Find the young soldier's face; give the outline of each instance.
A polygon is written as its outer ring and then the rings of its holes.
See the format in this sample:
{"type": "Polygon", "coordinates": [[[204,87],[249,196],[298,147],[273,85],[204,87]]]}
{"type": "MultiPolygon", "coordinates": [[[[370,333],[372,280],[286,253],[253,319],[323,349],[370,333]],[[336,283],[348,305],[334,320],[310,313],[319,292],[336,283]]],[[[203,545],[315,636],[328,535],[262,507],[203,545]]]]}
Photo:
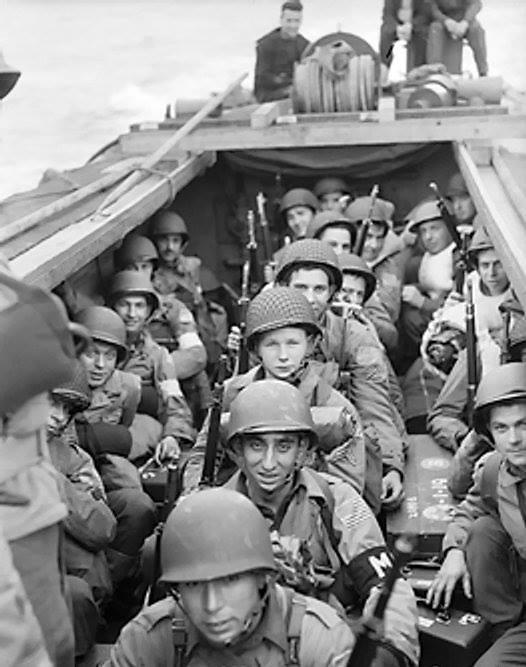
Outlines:
{"type": "Polygon", "coordinates": [[[251,572],[217,579],[207,582],[197,582],[178,584],[178,590],[183,608],[193,624],[208,643],[214,646],[225,646],[234,644],[241,635],[245,636],[247,627],[251,629],[250,624],[261,606],[259,591],[263,584],[263,576],[251,572]]]}
{"type": "Polygon", "coordinates": [[[161,260],[167,263],[173,263],[181,256],[184,245],[183,236],[180,234],[168,234],[155,237],[155,243],[161,260]]]}
{"type": "Polygon", "coordinates": [[[493,437],[496,448],[508,461],[512,465],[522,469],[526,469],[526,400],[508,405],[503,405],[492,408],[490,414],[489,429],[493,437]]]}
{"type": "Polygon", "coordinates": [[[352,304],[362,306],[364,301],[366,283],[364,278],[355,274],[345,273],[344,272],[342,288],[340,294],[342,300],[352,304]]]}
{"type": "Polygon", "coordinates": [[[130,295],[119,298],[114,305],[114,309],[124,322],[127,333],[137,333],[143,328],[150,313],[150,307],[147,298],[143,296],[130,295]]]}
{"type": "Polygon", "coordinates": [[[302,11],[294,11],[289,9],[285,9],[281,14],[280,24],[282,33],[288,37],[292,38],[296,37],[299,31],[301,25],[302,15],[302,11]]]}
{"type": "Polygon", "coordinates": [[[244,435],[238,448],[238,464],[245,474],[250,484],[255,486],[261,493],[271,495],[282,488],[290,481],[299,460],[305,450],[306,445],[298,433],[282,433],[261,433],[244,435]]]}
{"type": "Polygon", "coordinates": [[[367,262],[375,261],[380,255],[384,248],[386,235],[386,230],[384,226],[372,223],[369,226],[364,243],[362,254],[363,259],[367,262]]]}
{"type": "Polygon", "coordinates": [[[320,240],[329,244],[333,249],[336,255],[340,255],[345,252],[351,252],[351,235],[349,229],[345,227],[329,226],[324,230],[320,236],[320,240]]]}
{"type": "Polygon", "coordinates": [[[153,262],[149,260],[139,260],[125,267],[125,270],[133,270],[145,275],[150,279],[152,278],[154,267],[153,262]]]}
{"type": "Polygon", "coordinates": [[[115,346],[104,342],[95,340],[80,356],[79,359],[83,365],[86,371],[90,388],[97,388],[103,386],[115,370],[117,361],[117,350],[115,346]]]}
{"type": "Polygon", "coordinates": [[[304,206],[294,206],[286,211],[286,218],[288,226],[292,232],[295,240],[300,239],[305,237],[308,226],[314,216],[314,212],[310,207],[304,206]]]}
{"type": "Polygon", "coordinates": [[[50,400],[51,404],[50,411],[47,422],[47,433],[48,437],[60,437],[70,421],[72,416],[71,407],[67,402],[52,396],[50,400]]]}
{"type": "Polygon", "coordinates": [[[470,196],[466,194],[462,195],[456,195],[451,198],[451,201],[454,215],[459,223],[464,223],[470,220],[475,215],[475,210],[473,202],[470,196]]]}
{"type": "Polygon", "coordinates": [[[320,201],[320,209],[323,211],[328,210],[332,210],[342,212],[342,204],[341,199],[345,196],[343,192],[338,191],[321,195],[319,199],[320,201]]]}
{"type": "Polygon", "coordinates": [[[494,249],[488,249],[478,253],[477,264],[477,270],[483,283],[490,295],[495,296],[502,294],[509,286],[507,275],[498,256],[494,249]]]}
{"type": "Polygon", "coordinates": [[[309,348],[309,338],[307,333],[304,329],[297,327],[285,327],[262,334],[257,347],[257,351],[266,372],[275,379],[286,380],[290,377],[300,368],[309,348]]]}
{"type": "Polygon", "coordinates": [[[292,273],[288,285],[302,292],[309,302],[318,318],[322,316],[328,306],[331,295],[331,288],[328,275],[324,270],[316,268],[300,268],[292,273]]]}
{"type": "Polygon", "coordinates": [[[439,253],[451,244],[451,237],[445,223],[441,220],[430,220],[419,225],[418,230],[421,241],[425,251],[433,255],[439,253]]]}

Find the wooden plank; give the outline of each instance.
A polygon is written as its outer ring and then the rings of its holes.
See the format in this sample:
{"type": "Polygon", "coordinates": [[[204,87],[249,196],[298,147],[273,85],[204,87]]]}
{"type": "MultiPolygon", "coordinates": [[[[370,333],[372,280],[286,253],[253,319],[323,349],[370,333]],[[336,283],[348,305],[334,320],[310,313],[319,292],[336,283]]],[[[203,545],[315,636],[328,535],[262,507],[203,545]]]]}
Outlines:
{"type": "Polygon", "coordinates": [[[15,274],[28,281],[41,287],[51,289],[106,250],[143,222],[169,201],[173,192],[177,192],[205,169],[213,164],[216,158],[214,152],[208,152],[198,155],[193,155],[168,174],[172,180],[173,189],[166,180],[156,175],[149,176],[109,208],[107,215],[101,215],[94,218],[90,215],[80,221],[61,230],[41,243],[13,259],[11,265],[15,274]]]}
{"type": "Polygon", "coordinates": [[[477,209],[483,218],[485,224],[514,289],[522,305],[526,308],[526,282],[524,278],[524,269],[526,265],[526,225],[514,206],[498,174],[493,165],[477,167],[469,152],[468,147],[463,143],[456,143],[455,150],[458,164],[477,209]]]}
{"type": "MultiPolygon", "coordinates": [[[[506,116],[489,116],[481,118],[456,118],[408,120],[399,120],[383,122],[344,123],[324,122],[317,124],[301,124],[277,125],[257,130],[248,127],[230,128],[199,128],[182,140],[179,149],[199,152],[206,150],[237,150],[306,147],[436,142],[497,138],[526,138],[526,115],[510,115],[506,116]]],[[[121,149],[128,155],[149,153],[161,145],[170,134],[162,131],[132,132],[119,138],[121,149]]]]}
{"type": "Polygon", "coordinates": [[[257,129],[270,126],[275,122],[278,117],[284,115],[292,113],[291,107],[292,107],[290,99],[285,99],[264,103],[257,107],[256,111],[253,111],[250,117],[250,125],[253,129],[257,129]]]}
{"type": "MultiPolygon", "coordinates": [[[[500,180],[508,194],[512,202],[525,224],[526,224],[526,195],[523,189],[521,188],[516,176],[510,169],[502,154],[503,148],[497,145],[493,147],[491,158],[494,166],[499,176],[500,180]]],[[[522,183],[526,183],[526,179],[524,179],[524,174],[520,174],[522,183]]],[[[525,169],[526,167],[526,155],[525,157],[525,169]]]]}

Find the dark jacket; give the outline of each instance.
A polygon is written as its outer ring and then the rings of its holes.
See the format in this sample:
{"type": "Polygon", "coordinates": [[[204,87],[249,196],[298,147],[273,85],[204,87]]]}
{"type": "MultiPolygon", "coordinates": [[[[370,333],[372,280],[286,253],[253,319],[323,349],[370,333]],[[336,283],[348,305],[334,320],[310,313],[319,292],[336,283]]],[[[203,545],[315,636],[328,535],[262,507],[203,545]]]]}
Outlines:
{"type": "Polygon", "coordinates": [[[300,33],[293,39],[282,38],[280,28],[276,28],[258,40],[256,47],[256,59],[254,95],[260,103],[284,98],[288,96],[288,87],[292,83],[294,64],[300,61],[301,55],[309,43],[300,33]]]}
{"type": "Polygon", "coordinates": [[[469,22],[473,21],[475,17],[480,11],[482,7],[482,0],[431,0],[431,10],[433,20],[443,22],[449,17],[457,21],[465,20],[469,22]]]}

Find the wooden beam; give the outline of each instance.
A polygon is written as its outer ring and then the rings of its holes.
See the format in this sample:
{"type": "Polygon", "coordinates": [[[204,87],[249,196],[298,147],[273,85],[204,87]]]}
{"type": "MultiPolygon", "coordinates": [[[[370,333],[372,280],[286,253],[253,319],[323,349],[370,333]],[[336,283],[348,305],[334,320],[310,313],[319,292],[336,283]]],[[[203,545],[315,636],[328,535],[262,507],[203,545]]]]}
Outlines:
{"type": "Polygon", "coordinates": [[[168,174],[173,184],[172,188],[166,179],[153,175],[148,177],[132,189],[110,207],[107,215],[100,215],[95,218],[91,215],[59,231],[32,248],[20,254],[9,262],[16,275],[41,287],[51,289],[84,266],[141,224],[169,201],[173,193],[181,189],[204,170],[215,162],[215,155],[212,151],[198,155],[193,155],[168,174]]]}
{"type": "Polygon", "coordinates": [[[278,117],[292,113],[292,105],[290,99],[285,99],[264,103],[257,107],[252,113],[250,117],[250,124],[251,128],[256,129],[267,127],[273,124],[278,117]]]}
{"type": "MultiPolygon", "coordinates": [[[[484,117],[444,118],[424,118],[417,120],[400,120],[381,122],[322,122],[314,124],[298,124],[277,125],[257,130],[248,127],[224,128],[199,128],[183,140],[178,148],[195,152],[206,150],[216,151],[305,147],[438,142],[496,138],[526,138],[526,115],[489,116],[484,117]]],[[[147,154],[162,144],[168,135],[164,130],[133,132],[120,137],[120,148],[128,155],[147,154]]]]}
{"type": "Polygon", "coordinates": [[[486,166],[477,167],[466,145],[458,142],[455,146],[456,157],[461,171],[476,207],[484,222],[514,289],[522,305],[526,308],[526,282],[523,277],[526,265],[526,224],[515,208],[493,164],[486,166]]]}
{"type": "Polygon", "coordinates": [[[517,175],[514,174],[508,165],[502,153],[503,149],[500,145],[493,146],[491,157],[492,163],[499,176],[500,180],[508,194],[517,211],[526,226],[526,195],[520,183],[524,186],[525,180],[524,178],[526,170],[526,155],[524,158],[524,166],[523,173],[519,174],[520,181],[517,180],[517,175]]]}

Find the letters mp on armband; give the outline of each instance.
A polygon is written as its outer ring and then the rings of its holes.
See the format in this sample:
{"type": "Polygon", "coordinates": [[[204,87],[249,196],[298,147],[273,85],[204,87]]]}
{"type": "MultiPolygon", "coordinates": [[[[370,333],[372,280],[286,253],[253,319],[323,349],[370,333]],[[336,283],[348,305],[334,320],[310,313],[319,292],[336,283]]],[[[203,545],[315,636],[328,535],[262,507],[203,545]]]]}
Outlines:
{"type": "Polygon", "coordinates": [[[349,570],[354,584],[359,594],[364,598],[372,588],[382,583],[387,573],[392,566],[393,562],[391,557],[385,546],[380,546],[366,550],[349,563],[349,570]]]}

